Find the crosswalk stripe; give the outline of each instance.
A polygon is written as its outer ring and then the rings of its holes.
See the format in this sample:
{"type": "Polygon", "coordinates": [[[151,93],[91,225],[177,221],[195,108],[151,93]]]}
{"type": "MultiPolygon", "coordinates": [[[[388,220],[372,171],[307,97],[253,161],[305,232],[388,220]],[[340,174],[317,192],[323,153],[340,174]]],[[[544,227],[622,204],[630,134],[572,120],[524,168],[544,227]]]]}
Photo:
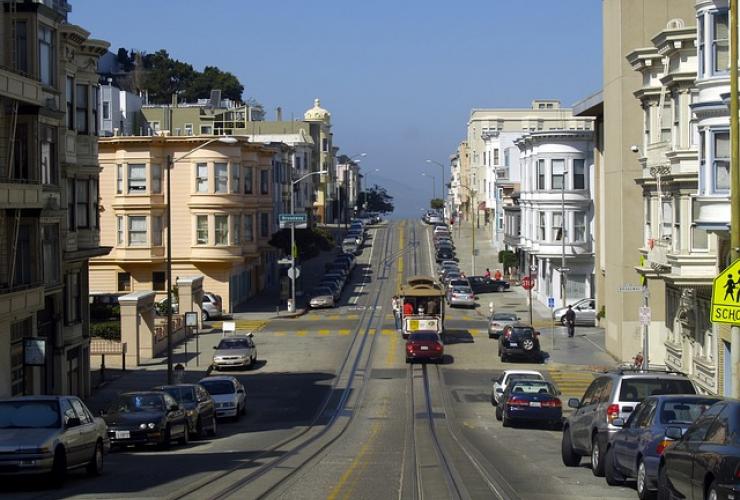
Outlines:
{"type": "Polygon", "coordinates": [[[469,329],[469,333],[474,337],[479,335],[480,334],[480,330],[478,329],[469,329]]]}
{"type": "Polygon", "coordinates": [[[370,335],[374,335],[376,334],[376,330],[375,328],[371,328],[368,330],[368,334],[370,335]]]}
{"type": "Polygon", "coordinates": [[[348,329],[340,329],[339,331],[339,335],[348,335],[350,334],[350,330],[348,329]]]}
{"type": "Polygon", "coordinates": [[[297,337],[298,336],[306,336],[307,333],[309,333],[305,330],[300,330],[296,332],[297,337]]]}
{"type": "Polygon", "coordinates": [[[318,333],[323,336],[331,334],[329,333],[331,332],[327,329],[320,329],[318,333]]]}
{"type": "Polygon", "coordinates": [[[382,330],[382,335],[387,335],[385,336],[391,335],[395,332],[393,329],[385,328],[383,329],[382,330]]]}

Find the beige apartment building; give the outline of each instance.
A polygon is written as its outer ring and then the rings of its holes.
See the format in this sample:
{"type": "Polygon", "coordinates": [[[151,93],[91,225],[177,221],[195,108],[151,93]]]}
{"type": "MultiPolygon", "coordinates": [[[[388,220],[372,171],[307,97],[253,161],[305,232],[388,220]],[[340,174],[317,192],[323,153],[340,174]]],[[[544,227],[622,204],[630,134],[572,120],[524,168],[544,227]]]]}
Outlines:
{"type": "Polygon", "coordinates": [[[90,264],[90,287],[92,291],[124,293],[147,290],[158,292],[158,300],[166,295],[166,171],[168,156],[175,159],[171,176],[172,250],[172,278],[204,275],[203,290],[221,295],[225,312],[232,312],[274,279],[278,251],[267,245],[275,226],[272,198],[272,161],[274,153],[269,147],[250,143],[246,138],[237,138],[236,144],[226,144],[211,136],[156,136],[102,137],[98,146],[101,170],[100,193],[101,219],[101,243],[113,248],[110,254],[92,260],[90,264]]]}
{"type": "Polygon", "coordinates": [[[96,68],[98,59],[108,49],[109,43],[90,38],[90,33],[78,26],[66,23],[70,5],[64,0],[47,1],[0,1],[0,397],[39,393],[89,395],[89,355],[88,260],[110,250],[99,245],[97,131],[97,107],[98,79],[96,68]]]}

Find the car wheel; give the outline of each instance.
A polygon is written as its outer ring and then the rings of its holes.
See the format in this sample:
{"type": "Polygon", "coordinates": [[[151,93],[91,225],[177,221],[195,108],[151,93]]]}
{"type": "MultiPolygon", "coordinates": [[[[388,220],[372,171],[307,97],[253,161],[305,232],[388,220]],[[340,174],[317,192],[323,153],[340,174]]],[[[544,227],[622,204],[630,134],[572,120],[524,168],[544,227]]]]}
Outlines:
{"type": "Polygon", "coordinates": [[[98,441],[95,446],[94,454],[86,468],[87,473],[92,476],[96,476],[101,474],[103,470],[104,462],[103,451],[103,447],[102,442],[98,441]]]}
{"type": "Polygon", "coordinates": [[[605,478],[607,483],[611,486],[617,486],[623,484],[625,477],[616,469],[616,465],[614,462],[614,452],[612,447],[608,447],[605,453],[604,460],[604,464],[605,478]]]}
{"type": "Polygon", "coordinates": [[[560,319],[560,324],[563,326],[567,326],[567,321],[565,315],[562,315],[560,319]]]}
{"type": "Polygon", "coordinates": [[[210,317],[207,311],[203,310],[201,316],[201,320],[203,321],[207,321],[211,318],[210,317]]]}
{"type": "Polygon", "coordinates": [[[534,341],[533,339],[526,339],[522,342],[522,346],[525,351],[531,351],[533,350],[535,346],[534,341]]]}
{"type": "Polygon", "coordinates": [[[241,415],[246,415],[246,403],[245,401],[241,409],[241,415]]]}
{"type": "Polygon", "coordinates": [[[497,405],[495,412],[495,414],[497,421],[502,421],[502,410],[497,405]]]}
{"type": "Polygon", "coordinates": [[[504,286],[497,286],[496,288],[496,292],[500,292],[498,293],[504,292],[505,289],[504,286]]]}
{"type": "Polygon", "coordinates": [[[598,435],[594,434],[592,438],[591,463],[592,472],[595,476],[600,477],[604,477],[604,470],[603,451],[599,442],[598,435]]]}
{"type": "Polygon", "coordinates": [[[160,447],[163,449],[167,449],[170,447],[171,443],[171,430],[169,425],[167,425],[164,431],[161,443],[160,442],[160,447]]]}
{"type": "Polygon", "coordinates": [[[50,475],[50,482],[53,487],[61,487],[66,479],[67,465],[66,452],[60,445],[55,452],[52,468],[50,475]]]}
{"type": "Polygon", "coordinates": [[[209,432],[211,436],[215,436],[217,432],[217,420],[215,414],[212,418],[211,427],[209,432]]]}
{"type": "Polygon", "coordinates": [[[198,417],[196,422],[195,429],[196,429],[195,434],[196,434],[198,438],[203,438],[205,435],[205,430],[203,426],[203,423],[200,417],[198,417]]]}
{"type": "Polygon", "coordinates": [[[673,497],[669,489],[668,479],[665,470],[665,465],[661,464],[658,471],[658,477],[657,500],[669,500],[673,497]]]}
{"type": "Polygon", "coordinates": [[[643,460],[641,458],[637,466],[636,488],[639,500],[647,500],[651,499],[655,497],[654,492],[647,488],[647,474],[646,467],[643,460]]]}
{"type": "Polygon", "coordinates": [[[712,481],[712,482],[707,490],[705,497],[706,500],[717,500],[718,498],[717,488],[716,485],[716,481],[712,481]]]}
{"type": "Polygon", "coordinates": [[[575,453],[573,449],[572,444],[569,428],[566,427],[563,431],[561,446],[561,456],[563,464],[568,467],[575,467],[579,465],[581,460],[581,456],[575,453]]]}
{"type": "Polygon", "coordinates": [[[189,426],[186,422],[184,431],[183,436],[178,440],[179,444],[180,444],[185,446],[189,444],[189,440],[190,430],[189,426]]]}
{"type": "Polygon", "coordinates": [[[504,427],[510,427],[511,424],[510,419],[507,418],[505,414],[502,413],[502,419],[501,419],[503,428],[504,427]]]}

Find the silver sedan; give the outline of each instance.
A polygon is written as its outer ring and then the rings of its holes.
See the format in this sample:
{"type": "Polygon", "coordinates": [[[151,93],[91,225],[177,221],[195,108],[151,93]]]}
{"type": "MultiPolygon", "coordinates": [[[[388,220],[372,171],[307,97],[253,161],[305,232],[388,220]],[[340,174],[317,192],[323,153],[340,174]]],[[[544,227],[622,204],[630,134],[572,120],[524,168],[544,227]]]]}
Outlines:
{"type": "Polygon", "coordinates": [[[217,370],[224,368],[235,367],[252,367],[256,361],[257,355],[257,351],[251,334],[247,335],[238,335],[223,338],[215,348],[212,360],[213,367],[217,370]]]}
{"type": "Polygon", "coordinates": [[[448,289],[447,296],[447,301],[450,306],[456,306],[475,307],[476,304],[475,299],[475,295],[470,287],[458,286],[453,286],[448,289]]]}

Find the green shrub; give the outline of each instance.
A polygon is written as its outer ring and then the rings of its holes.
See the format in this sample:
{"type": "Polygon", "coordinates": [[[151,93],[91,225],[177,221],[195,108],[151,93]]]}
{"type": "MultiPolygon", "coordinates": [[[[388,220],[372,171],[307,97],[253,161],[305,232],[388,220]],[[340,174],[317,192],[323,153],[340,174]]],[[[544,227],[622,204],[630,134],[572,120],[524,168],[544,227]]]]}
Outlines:
{"type": "Polygon", "coordinates": [[[104,322],[90,323],[90,336],[100,338],[111,340],[121,340],[121,330],[119,321],[106,321],[104,322]]]}

